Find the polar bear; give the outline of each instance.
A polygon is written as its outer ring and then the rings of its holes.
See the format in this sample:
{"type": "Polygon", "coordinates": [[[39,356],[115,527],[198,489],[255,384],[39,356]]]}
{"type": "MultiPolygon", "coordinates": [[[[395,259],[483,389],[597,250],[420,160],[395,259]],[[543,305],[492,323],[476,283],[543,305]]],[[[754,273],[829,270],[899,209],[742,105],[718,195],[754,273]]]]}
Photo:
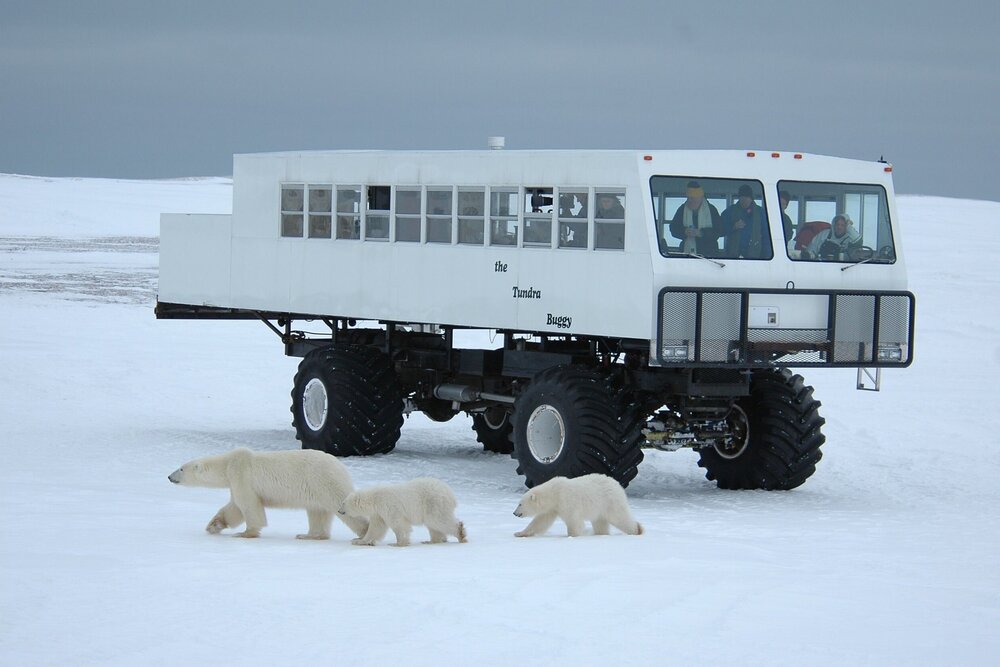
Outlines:
{"type": "MultiPolygon", "coordinates": [[[[216,534],[225,528],[236,527],[245,522],[247,528],[236,537],[256,538],[267,524],[264,507],[306,509],[310,531],[296,538],[322,540],[329,539],[334,514],[344,500],[354,489],[350,474],[342,463],[330,454],[315,450],[293,450],[270,452],[255,452],[243,447],[223,454],[196,459],[186,463],[168,476],[169,481],[179,485],[230,489],[230,502],[221,508],[205,528],[209,533],[216,534]]],[[[364,535],[368,528],[367,522],[353,517],[341,517],[356,535],[364,535]]]]}
{"type": "Polygon", "coordinates": [[[589,474],[577,478],[555,477],[535,487],[524,494],[514,512],[516,517],[535,517],[525,529],[516,533],[516,537],[526,537],[544,533],[558,517],[566,524],[568,536],[575,537],[583,534],[585,521],[590,521],[595,535],[609,535],[609,524],[630,535],[641,535],[644,529],[631,515],[624,490],[617,481],[603,474],[589,474]]]}
{"type": "Polygon", "coordinates": [[[352,540],[352,544],[372,546],[384,537],[388,529],[392,529],[396,538],[396,546],[407,546],[410,542],[410,535],[413,525],[426,525],[430,535],[430,543],[446,543],[448,535],[453,535],[462,543],[467,542],[464,524],[456,519],[454,512],[457,505],[453,492],[444,482],[431,478],[419,478],[404,483],[374,487],[356,491],[347,496],[338,512],[345,519],[351,516],[362,517],[368,521],[367,533],[352,540]]]}

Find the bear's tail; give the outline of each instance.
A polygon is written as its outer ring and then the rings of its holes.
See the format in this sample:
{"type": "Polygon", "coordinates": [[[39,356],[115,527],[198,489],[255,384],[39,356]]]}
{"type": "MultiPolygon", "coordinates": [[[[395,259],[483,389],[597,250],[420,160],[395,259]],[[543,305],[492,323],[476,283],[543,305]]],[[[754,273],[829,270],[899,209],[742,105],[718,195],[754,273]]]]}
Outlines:
{"type": "Polygon", "coordinates": [[[467,542],[467,535],[465,527],[463,522],[459,521],[457,524],[457,536],[461,544],[467,542]]]}

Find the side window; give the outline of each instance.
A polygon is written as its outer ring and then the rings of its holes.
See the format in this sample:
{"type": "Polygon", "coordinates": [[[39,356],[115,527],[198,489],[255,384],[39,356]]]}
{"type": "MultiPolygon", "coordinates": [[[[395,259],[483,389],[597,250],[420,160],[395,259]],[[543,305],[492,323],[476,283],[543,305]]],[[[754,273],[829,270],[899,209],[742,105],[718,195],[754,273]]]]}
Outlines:
{"type": "Polygon", "coordinates": [[[551,247],[552,243],[553,187],[526,187],[525,193],[523,217],[524,221],[524,246],[543,247],[551,247]]]}
{"type": "Polygon", "coordinates": [[[280,201],[281,237],[303,237],[303,217],[304,205],[303,194],[304,190],[302,185],[282,185],[281,190],[280,201]]]}
{"type": "Polygon", "coordinates": [[[395,240],[402,242],[420,242],[421,203],[422,193],[421,187],[398,187],[396,191],[396,217],[395,240]]]}
{"type": "Polygon", "coordinates": [[[517,188],[490,188],[490,245],[502,245],[506,246],[517,245],[517,232],[518,210],[517,206],[518,194],[517,188]]]}
{"type": "Polygon", "coordinates": [[[564,189],[560,188],[558,213],[559,239],[558,248],[586,248],[588,244],[588,189],[564,189]]]}
{"type": "Polygon", "coordinates": [[[483,245],[485,237],[485,188],[465,188],[459,187],[458,192],[458,243],[472,245],[483,245]]]}
{"type": "Polygon", "coordinates": [[[427,229],[426,240],[430,243],[452,243],[452,188],[435,187],[427,189],[427,229]]]}
{"type": "Polygon", "coordinates": [[[390,192],[390,186],[367,186],[367,207],[365,219],[365,240],[389,240],[389,232],[390,192]]]}
{"type": "Polygon", "coordinates": [[[308,238],[331,238],[332,222],[331,216],[332,210],[332,186],[317,186],[309,185],[308,190],[308,238]]]}
{"type": "Polygon", "coordinates": [[[604,190],[598,189],[595,195],[596,202],[595,219],[595,249],[624,249],[625,237],[625,192],[618,190],[604,190]]]}
{"type": "Polygon", "coordinates": [[[336,204],[336,239],[360,239],[360,211],[361,187],[339,187],[337,191],[336,204]]]}

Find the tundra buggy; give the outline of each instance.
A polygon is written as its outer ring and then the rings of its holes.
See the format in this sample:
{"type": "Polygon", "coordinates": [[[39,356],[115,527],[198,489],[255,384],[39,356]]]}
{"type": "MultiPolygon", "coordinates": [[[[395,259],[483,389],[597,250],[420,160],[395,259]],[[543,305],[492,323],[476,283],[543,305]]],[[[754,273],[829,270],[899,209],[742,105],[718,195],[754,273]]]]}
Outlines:
{"type": "Polygon", "coordinates": [[[280,336],[286,354],[301,358],[291,394],[292,425],[302,445],[340,456],[387,453],[397,444],[404,415],[417,410],[438,422],[466,412],[484,449],[514,456],[529,488],[557,475],[607,474],[626,486],[635,476],[645,448],[695,448],[708,479],[727,489],[793,489],[814,474],[824,440],[818,399],[792,367],[858,368],[858,388],[878,388],[882,368],[906,367],[912,362],[915,300],[908,290],[889,164],[803,154],[762,151],[486,151],[330,151],[236,155],[234,163],[232,215],[162,215],[157,318],[258,319],[280,336]],[[461,344],[473,338],[490,344],[461,344]]]}

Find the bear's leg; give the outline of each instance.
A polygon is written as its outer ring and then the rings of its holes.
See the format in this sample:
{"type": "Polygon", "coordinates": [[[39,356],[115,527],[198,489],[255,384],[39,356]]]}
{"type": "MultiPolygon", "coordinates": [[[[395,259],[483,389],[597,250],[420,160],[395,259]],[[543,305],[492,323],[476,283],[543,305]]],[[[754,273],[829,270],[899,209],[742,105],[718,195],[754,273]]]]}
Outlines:
{"type": "Polygon", "coordinates": [[[338,515],[339,517],[359,538],[363,536],[368,532],[369,524],[366,519],[349,515],[338,515]]]}
{"type": "Polygon", "coordinates": [[[429,526],[428,525],[428,529],[430,536],[430,540],[427,542],[423,542],[426,544],[431,544],[442,543],[447,541],[447,534],[429,526]]]}
{"type": "Polygon", "coordinates": [[[445,542],[447,539],[447,535],[452,535],[456,537],[461,544],[467,542],[467,536],[463,522],[453,519],[453,520],[441,527],[441,529],[445,534],[445,542]]]}
{"type": "Polygon", "coordinates": [[[602,517],[602,518],[592,520],[591,522],[593,529],[595,535],[609,535],[609,524],[608,520],[602,517]]]}
{"type": "Polygon", "coordinates": [[[567,535],[570,537],[578,537],[585,534],[585,524],[584,520],[576,516],[562,517],[567,527],[567,535]]]}
{"type": "Polygon", "coordinates": [[[222,507],[210,521],[206,527],[206,531],[212,534],[217,534],[224,529],[236,527],[243,523],[244,519],[243,515],[239,508],[231,499],[229,503],[222,507]]]}
{"type": "Polygon", "coordinates": [[[325,510],[307,510],[307,514],[309,523],[309,532],[305,534],[296,535],[296,539],[303,539],[324,540],[329,539],[333,516],[332,512],[325,510]]]}
{"type": "Polygon", "coordinates": [[[408,523],[400,523],[392,526],[391,528],[394,533],[396,538],[396,542],[394,546],[403,547],[410,545],[410,537],[412,529],[412,525],[408,523]]]}
{"type": "Polygon", "coordinates": [[[252,538],[259,537],[261,529],[267,525],[266,517],[262,501],[253,491],[241,489],[233,489],[233,497],[235,502],[244,516],[246,524],[246,528],[243,532],[234,534],[235,537],[252,538]]]}
{"type": "Polygon", "coordinates": [[[363,536],[351,540],[353,545],[373,546],[384,537],[387,531],[387,527],[383,519],[380,516],[376,515],[370,519],[367,530],[363,536]]]}
{"type": "Polygon", "coordinates": [[[551,511],[536,515],[526,528],[513,534],[517,537],[523,537],[532,536],[543,533],[549,529],[557,517],[557,512],[551,511]]]}
{"type": "Polygon", "coordinates": [[[624,533],[631,535],[641,535],[643,532],[643,528],[631,515],[627,510],[616,512],[613,516],[609,517],[611,524],[624,533]]]}

